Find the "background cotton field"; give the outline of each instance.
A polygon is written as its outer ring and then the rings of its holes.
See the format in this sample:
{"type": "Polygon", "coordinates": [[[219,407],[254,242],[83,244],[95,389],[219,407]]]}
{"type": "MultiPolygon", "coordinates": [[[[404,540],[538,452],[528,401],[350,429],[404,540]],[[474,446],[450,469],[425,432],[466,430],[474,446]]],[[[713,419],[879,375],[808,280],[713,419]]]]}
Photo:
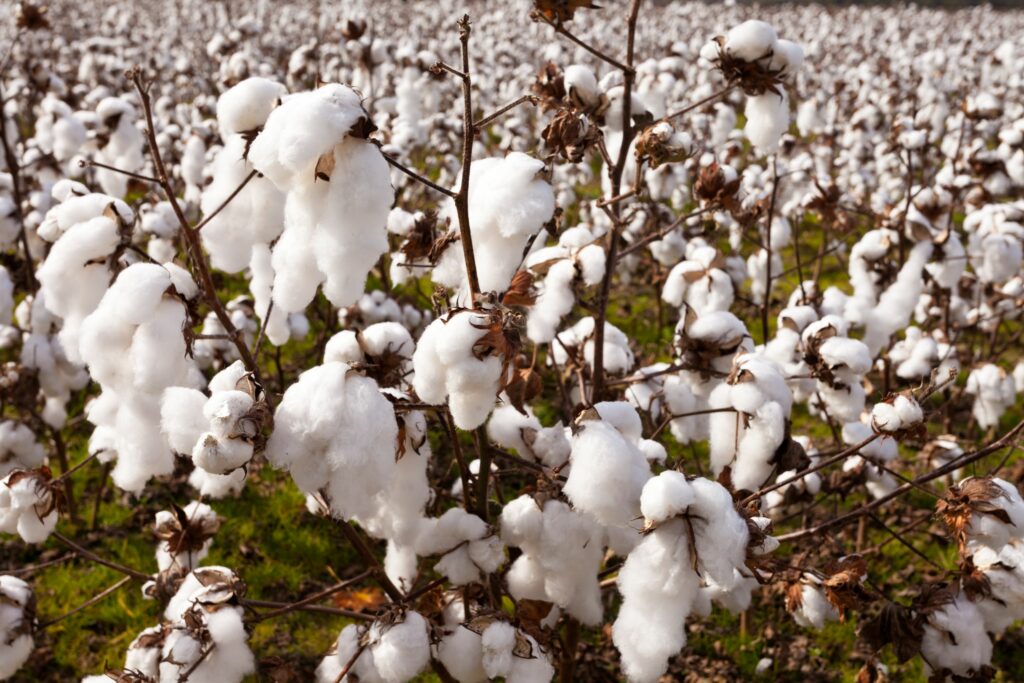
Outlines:
{"type": "Polygon", "coordinates": [[[604,0],[417,2],[103,1],[6,2],[0,17],[0,680],[153,683],[488,681],[889,681],[1024,681],[1024,506],[1020,441],[1024,436],[1024,15],[1010,11],[604,0]]]}

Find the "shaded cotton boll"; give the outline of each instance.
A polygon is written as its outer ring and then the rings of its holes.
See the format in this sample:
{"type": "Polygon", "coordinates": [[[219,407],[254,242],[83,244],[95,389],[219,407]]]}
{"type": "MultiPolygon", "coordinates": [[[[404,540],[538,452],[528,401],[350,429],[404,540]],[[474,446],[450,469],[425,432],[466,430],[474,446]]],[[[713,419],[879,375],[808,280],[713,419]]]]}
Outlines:
{"type": "Polygon", "coordinates": [[[778,151],[781,137],[789,129],[789,103],[788,94],[785,89],[780,89],[781,95],[770,92],[755,96],[748,97],[744,113],[747,119],[744,132],[749,140],[762,154],[769,155],[778,151]]]}
{"type": "Polygon", "coordinates": [[[800,582],[798,590],[792,586],[787,594],[786,606],[792,615],[797,624],[805,628],[822,629],[827,622],[838,620],[839,614],[833,605],[829,602],[821,585],[820,579],[812,574],[802,573],[800,582]],[[796,589],[799,593],[791,593],[796,589]]]}
{"type": "Polygon", "coordinates": [[[272,300],[287,313],[301,311],[312,299],[318,286],[323,283],[325,296],[336,306],[349,306],[363,293],[366,275],[387,248],[386,220],[394,198],[388,165],[377,146],[360,136],[360,122],[368,118],[357,93],[345,85],[329,84],[309,92],[292,95],[271,113],[250,149],[249,162],[287,195],[285,206],[285,230],[273,250],[272,264],[275,274],[272,300]]]}
{"type": "MultiPolygon", "coordinates": [[[[137,172],[142,168],[144,161],[142,154],[144,139],[142,133],[135,125],[137,113],[134,107],[123,99],[108,97],[100,101],[96,109],[98,121],[109,137],[106,145],[96,153],[95,160],[105,165],[113,167],[122,171],[137,172]]],[[[117,197],[123,197],[127,190],[128,178],[122,172],[109,170],[104,168],[96,168],[97,178],[104,193],[117,197]]]]}
{"type": "MultiPolygon", "coordinates": [[[[258,245],[268,244],[279,236],[284,226],[284,194],[268,179],[258,176],[251,179],[239,193],[204,225],[200,235],[204,246],[210,254],[212,267],[231,273],[239,272],[248,266],[255,257],[254,250],[258,245]]],[[[200,201],[202,214],[209,217],[235,192],[253,170],[252,164],[243,157],[247,141],[240,135],[233,135],[225,138],[225,143],[212,162],[212,181],[204,188],[200,201]]]]}
{"type": "Polygon", "coordinates": [[[771,474],[776,452],[784,440],[792,402],[792,395],[778,366],[765,357],[751,354],[736,357],[730,377],[713,390],[709,398],[709,405],[712,409],[731,408],[736,412],[721,412],[712,414],[710,420],[710,447],[712,468],[716,476],[729,465],[733,482],[737,489],[756,490],[771,474]]]}
{"type": "Polygon", "coordinates": [[[357,374],[345,363],[329,362],[306,371],[287,390],[273,417],[275,428],[266,446],[266,456],[274,467],[288,469],[299,488],[309,495],[323,492],[333,514],[344,520],[373,517],[377,509],[376,496],[385,489],[394,471],[398,428],[392,404],[381,394],[375,381],[357,374]]]}
{"type": "MultiPolygon", "coordinates": [[[[446,624],[445,633],[437,647],[437,655],[438,659],[459,683],[483,683],[488,680],[488,676],[483,667],[482,644],[481,636],[458,622],[446,624]]],[[[333,683],[333,681],[317,682],[319,683],[333,683]]]]}
{"type": "MultiPolygon", "coordinates": [[[[122,244],[122,225],[130,225],[131,221],[122,224],[117,216],[100,215],[106,210],[100,207],[89,219],[69,225],[60,235],[37,272],[41,293],[49,310],[62,318],[63,322],[59,336],[64,350],[69,360],[77,363],[81,362],[78,337],[82,321],[95,310],[110,284],[117,265],[109,260],[122,244]]],[[[113,198],[106,198],[108,207],[113,198]]]]}
{"type": "Polygon", "coordinates": [[[177,508],[173,511],[161,510],[155,515],[154,530],[160,541],[157,547],[156,556],[159,570],[163,572],[174,566],[183,568],[189,571],[193,570],[208,553],[212,542],[212,537],[220,527],[220,520],[215,512],[207,505],[198,501],[192,501],[183,508],[177,508]]]}
{"type": "Polygon", "coordinates": [[[462,585],[480,580],[483,573],[493,573],[504,561],[504,546],[483,520],[461,508],[450,508],[441,517],[424,520],[415,543],[417,555],[442,555],[440,560],[433,569],[446,576],[455,585],[462,585]]]}
{"type": "Polygon", "coordinates": [[[501,517],[501,538],[507,545],[519,547],[523,552],[512,565],[506,576],[511,594],[517,599],[545,600],[556,604],[587,625],[597,625],[601,622],[602,608],[598,575],[603,557],[603,530],[596,524],[561,501],[551,500],[540,504],[528,495],[523,495],[504,506],[501,517]]]}
{"type": "Polygon", "coordinates": [[[234,597],[233,582],[239,581],[233,572],[222,567],[204,567],[187,575],[165,611],[165,617],[170,623],[170,629],[164,641],[159,669],[159,681],[173,681],[189,672],[188,680],[198,683],[239,683],[256,669],[254,656],[248,646],[248,636],[243,619],[243,608],[229,603],[234,597]],[[196,578],[200,573],[204,579],[196,578]]]}
{"type": "Polygon", "coordinates": [[[903,379],[913,380],[920,379],[930,376],[931,371],[939,363],[938,346],[934,338],[923,333],[919,327],[911,326],[904,331],[905,338],[892,345],[889,354],[890,359],[896,366],[896,375],[903,379]]]}
{"type": "Polygon", "coordinates": [[[16,534],[26,543],[35,544],[44,542],[53,530],[58,520],[58,512],[54,494],[49,485],[49,476],[36,471],[18,470],[9,474],[0,481],[0,533],[16,534]]]}
{"type": "Polygon", "coordinates": [[[34,469],[44,464],[46,456],[43,446],[37,442],[34,432],[24,424],[10,420],[0,421],[0,477],[5,477],[16,469],[34,469]]]}
{"type": "MultiPolygon", "coordinates": [[[[592,516],[600,524],[611,527],[626,527],[639,513],[640,495],[645,482],[651,477],[651,470],[643,451],[638,447],[635,436],[631,439],[606,418],[600,417],[596,419],[586,419],[579,423],[572,438],[571,467],[563,491],[575,509],[592,516]]],[[[631,406],[623,405],[637,417],[631,406]]]]}
{"type": "Polygon", "coordinates": [[[34,646],[33,634],[35,618],[35,600],[31,587],[23,579],[8,575],[0,575],[0,680],[5,680],[13,676],[29,658],[34,646]]]}
{"type": "Polygon", "coordinates": [[[617,582],[623,601],[612,629],[612,639],[621,656],[623,669],[628,679],[635,683],[652,683],[667,671],[668,660],[686,645],[685,621],[693,608],[701,588],[701,579],[692,568],[686,522],[682,519],[670,519],[645,536],[629,554],[618,576],[617,582]]]}
{"type": "Polygon", "coordinates": [[[1024,539],[1024,502],[1015,485],[1000,478],[982,479],[970,477],[956,484],[960,491],[969,491],[977,487],[983,487],[987,501],[1004,512],[1010,523],[1006,523],[996,515],[980,513],[972,514],[967,531],[968,542],[972,545],[983,545],[999,550],[1012,540],[1024,539]]]}
{"type": "Polygon", "coordinates": [[[536,277],[544,276],[537,284],[537,300],[530,309],[527,324],[527,336],[536,343],[546,343],[553,339],[562,320],[573,308],[576,298],[574,286],[577,282],[591,287],[601,282],[604,276],[606,256],[603,248],[593,242],[597,239],[589,230],[578,227],[566,230],[560,237],[558,246],[538,249],[525,258],[524,267],[536,277]]]}
{"type": "Polygon", "coordinates": [[[494,355],[478,358],[475,348],[488,330],[489,322],[486,315],[469,311],[453,312],[431,323],[420,337],[412,360],[415,371],[413,383],[416,393],[424,402],[440,406],[448,398],[455,423],[460,429],[471,430],[481,425],[494,407],[501,381],[502,358],[494,355]]]}
{"type": "MultiPolygon", "coordinates": [[[[530,237],[538,232],[551,218],[555,209],[554,194],[550,184],[541,177],[545,167],[543,162],[522,153],[514,152],[503,158],[488,158],[474,161],[471,166],[469,189],[469,217],[479,284],[482,291],[504,292],[508,287],[521,260],[530,237]]],[[[459,290],[457,301],[468,305],[465,267],[461,245],[453,243],[444,252],[433,273],[433,279],[440,284],[459,290]]],[[[459,226],[453,201],[449,201],[442,216],[450,220],[451,231],[457,235],[459,226]]]]}
{"type": "Polygon", "coordinates": [[[1024,546],[1019,539],[1013,539],[1010,543],[998,549],[982,546],[975,549],[972,556],[974,565],[987,579],[991,594],[983,597],[975,602],[984,619],[986,629],[989,633],[1000,634],[1017,621],[1024,617],[1024,546]]]}
{"type": "MultiPolygon", "coordinates": [[[[551,345],[551,351],[554,362],[564,367],[572,353],[578,356],[582,352],[582,359],[589,367],[593,368],[595,344],[594,338],[595,322],[593,317],[589,316],[581,319],[571,327],[558,333],[551,345]]],[[[605,322],[604,351],[604,368],[607,373],[620,374],[631,369],[634,363],[634,355],[629,346],[629,339],[621,330],[609,322],[605,322]]]]}
{"type": "Polygon", "coordinates": [[[249,393],[234,388],[247,373],[239,360],[217,374],[210,383],[211,397],[207,397],[197,390],[184,387],[171,387],[165,391],[161,400],[161,427],[172,448],[179,453],[191,456],[196,467],[212,475],[227,475],[246,464],[253,456],[253,439],[259,430],[259,420],[254,413],[255,402],[249,393]]]}
{"type": "Polygon", "coordinates": [[[577,64],[573,64],[566,67],[563,73],[563,81],[566,92],[571,100],[586,108],[592,108],[599,104],[601,92],[596,76],[588,66],[577,64]]]}
{"type": "Polygon", "coordinates": [[[972,412],[980,427],[987,429],[997,426],[1001,417],[1015,402],[1016,388],[1013,375],[1009,374],[1002,368],[992,363],[988,363],[971,371],[966,384],[966,392],[975,397],[972,412]]]}
{"type": "Polygon", "coordinates": [[[568,460],[571,446],[561,421],[550,427],[544,427],[528,407],[525,414],[521,413],[512,406],[507,405],[496,408],[487,424],[488,438],[498,446],[515,450],[521,457],[538,461],[549,467],[559,467],[568,460]]]}
{"type": "Polygon", "coordinates": [[[962,592],[937,610],[929,613],[924,625],[924,632],[921,644],[921,655],[925,662],[927,671],[947,669],[953,675],[969,677],[991,663],[992,643],[986,632],[983,617],[977,606],[962,592]]]}
{"type": "Polygon", "coordinates": [[[734,301],[734,290],[732,281],[728,274],[722,269],[724,265],[722,256],[718,250],[709,246],[703,246],[692,250],[686,259],[674,266],[666,278],[661,296],[664,301],[682,310],[687,306],[700,316],[713,311],[728,311],[734,301]]]}
{"type": "Polygon", "coordinates": [[[873,357],[888,343],[892,334],[906,327],[910,320],[923,288],[922,272],[933,251],[931,242],[926,241],[916,244],[908,256],[895,281],[880,297],[876,306],[868,312],[864,342],[873,357]]]}
{"type": "Polygon", "coordinates": [[[351,625],[345,627],[329,654],[323,659],[316,672],[318,682],[331,683],[356,680],[368,683],[403,683],[410,680],[425,669],[430,659],[430,643],[427,622],[418,612],[407,611],[399,622],[387,624],[377,621],[367,629],[351,625]],[[358,652],[360,653],[346,676],[338,678],[346,666],[358,652]],[[364,638],[367,643],[360,652],[360,643],[364,638]]]}
{"type": "Polygon", "coordinates": [[[187,312],[178,294],[186,298],[194,297],[198,288],[178,265],[132,264],[120,273],[93,313],[81,325],[80,350],[93,378],[104,391],[86,409],[87,419],[97,427],[92,438],[106,439],[107,448],[117,455],[117,462],[111,474],[119,488],[135,493],[140,492],[149,478],[169,474],[174,468],[174,457],[160,430],[160,399],[165,389],[173,386],[196,387],[203,382],[193,362],[187,355],[183,333],[187,312]]]}

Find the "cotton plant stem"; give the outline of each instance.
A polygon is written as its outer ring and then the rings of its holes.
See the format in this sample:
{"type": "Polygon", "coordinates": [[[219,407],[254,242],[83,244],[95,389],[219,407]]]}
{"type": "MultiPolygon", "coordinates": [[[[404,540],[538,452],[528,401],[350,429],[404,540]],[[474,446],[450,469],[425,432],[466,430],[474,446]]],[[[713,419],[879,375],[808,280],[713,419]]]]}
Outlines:
{"type": "Polygon", "coordinates": [[[477,308],[480,289],[472,237],[468,204],[473,145],[475,134],[472,107],[472,82],[470,72],[469,43],[471,29],[470,16],[466,13],[458,23],[462,69],[461,75],[463,100],[463,120],[462,163],[459,189],[454,199],[459,226],[461,246],[465,263],[471,308],[477,308]]]}
{"type": "Polygon", "coordinates": [[[367,569],[352,578],[338,583],[328,588],[294,602],[273,610],[260,614],[251,621],[257,622],[283,615],[297,610],[312,603],[317,602],[346,588],[363,580],[373,574],[373,570],[367,569]]]}
{"type": "MultiPolygon", "coordinates": [[[[614,167],[609,170],[610,196],[615,197],[621,193],[622,178],[631,143],[636,132],[632,122],[632,92],[636,74],[633,68],[635,36],[641,0],[632,0],[627,18],[627,52],[626,63],[623,67],[622,139],[614,167]]],[[[595,316],[593,369],[590,398],[591,405],[603,399],[605,387],[604,348],[605,328],[612,281],[618,257],[621,221],[613,220],[613,225],[609,232],[609,242],[605,273],[603,277],[595,316]]],[[[621,217],[621,203],[613,203],[608,209],[616,220],[621,217]]]]}
{"type": "Polygon", "coordinates": [[[237,349],[245,368],[250,372],[262,383],[257,363],[247,346],[241,331],[237,329],[217,295],[216,286],[214,282],[196,230],[189,223],[178,201],[162,158],[156,138],[156,132],[148,86],[143,83],[141,70],[137,67],[128,71],[127,75],[134,85],[142,103],[146,124],[146,136],[149,150],[160,185],[178,221],[188,254],[199,279],[203,298],[215,315],[237,349]]]}

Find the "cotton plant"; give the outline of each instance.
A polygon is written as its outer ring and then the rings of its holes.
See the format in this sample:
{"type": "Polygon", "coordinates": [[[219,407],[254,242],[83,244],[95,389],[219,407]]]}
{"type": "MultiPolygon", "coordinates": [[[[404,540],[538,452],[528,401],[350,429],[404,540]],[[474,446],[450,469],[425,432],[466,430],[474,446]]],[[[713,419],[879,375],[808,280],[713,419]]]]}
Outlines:
{"type": "Polygon", "coordinates": [[[198,501],[193,501],[181,509],[176,506],[171,510],[162,510],[157,512],[153,526],[154,534],[160,541],[157,547],[156,556],[159,572],[181,569],[186,573],[195,569],[208,553],[214,537],[222,522],[212,508],[198,501]]]}
{"type": "MultiPolygon", "coordinates": [[[[144,162],[142,152],[144,144],[142,132],[136,127],[138,112],[134,106],[124,99],[113,97],[106,97],[99,102],[96,108],[97,122],[106,139],[106,144],[100,145],[95,158],[105,165],[124,171],[133,172],[141,171],[144,162]]],[[[120,198],[126,195],[128,177],[120,172],[97,167],[97,179],[104,193],[120,198]]]]}
{"type": "Polygon", "coordinates": [[[786,593],[786,608],[792,615],[795,622],[801,627],[819,630],[825,627],[827,622],[838,620],[840,615],[833,604],[829,601],[823,586],[822,578],[811,572],[802,572],[798,581],[789,586],[786,593]]]}
{"type": "Polygon", "coordinates": [[[97,307],[82,323],[79,342],[82,358],[88,366],[90,375],[103,391],[87,406],[86,417],[95,427],[89,443],[108,460],[117,460],[110,474],[117,487],[138,494],[151,477],[170,474],[174,468],[174,454],[160,430],[160,401],[165,389],[176,386],[199,387],[203,381],[191,359],[186,356],[186,343],[182,331],[188,318],[185,301],[197,295],[197,287],[187,272],[178,266],[138,263],[123,270],[101,299],[97,307]]]}
{"type": "Polygon", "coordinates": [[[500,447],[513,450],[521,457],[538,462],[550,468],[558,468],[567,463],[571,449],[570,441],[566,434],[566,429],[560,421],[549,427],[545,427],[528,406],[521,412],[513,405],[504,405],[495,409],[487,423],[487,435],[492,442],[500,447]]]}
{"type": "Polygon", "coordinates": [[[35,614],[35,595],[30,585],[20,578],[10,575],[0,575],[0,680],[6,680],[14,676],[17,672],[28,660],[34,649],[35,614]]]}

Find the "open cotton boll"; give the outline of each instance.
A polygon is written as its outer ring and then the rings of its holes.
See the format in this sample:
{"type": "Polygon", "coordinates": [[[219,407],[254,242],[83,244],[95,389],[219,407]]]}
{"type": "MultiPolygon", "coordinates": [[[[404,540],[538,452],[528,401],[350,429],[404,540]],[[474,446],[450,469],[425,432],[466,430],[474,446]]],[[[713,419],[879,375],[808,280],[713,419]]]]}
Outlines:
{"type": "Polygon", "coordinates": [[[835,608],[828,600],[821,585],[821,581],[814,575],[803,573],[798,595],[791,598],[787,593],[787,607],[797,624],[805,628],[822,629],[828,621],[834,621],[839,618],[839,614],[835,608]]]}
{"type": "Polygon", "coordinates": [[[48,477],[33,471],[19,470],[11,473],[0,481],[0,533],[17,534],[25,543],[36,544],[44,542],[53,530],[58,520],[58,512],[53,497],[53,493],[48,484],[48,477]]]}
{"type": "Polygon", "coordinates": [[[573,64],[566,67],[563,73],[563,81],[566,92],[571,99],[584,107],[594,107],[599,103],[601,92],[597,79],[593,71],[587,65],[573,64]]]}
{"type": "Polygon", "coordinates": [[[290,314],[306,307],[322,282],[326,297],[336,306],[349,306],[361,296],[368,272],[387,248],[387,219],[394,197],[389,168],[379,149],[360,134],[368,119],[358,94],[346,85],[327,84],[314,91],[292,95],[271,112],[264,127],[250,147],[249,162],[287,195],[284,216],[285,230],[273,251],[272,264],[275,274],[273,293],[274,304],[290,314]]]}
{"type": "MultiPolygon", "coordinates": [[[[554,193],[549,182],[541,177],[545,167],[543,162],[520,152],[514,152],[503,158],[487,158],[474,161],[470,168],[469,197],[469,217],[479,284],[482,291],[502,292],[507,289],[521,260],[530,237],[538,232],[551,218],[555,208],[554,193]]],[[[445,251],[434,273],[435,281],[446,286],[459,289],[459,301],[468,304],[465,266],[461,245],[453,243],[445,251]]],[[[458,223],[454,203],[449,201],[444,210],[444,216],[450,220],[452,232],[458,232],[458,223]]]]}
{"type": "Polygon", "coordinates": [[[155,517],[154,530],[161,540],[157,547],[156,556],[159,569],[162,573],[173,566],[181,567],[189,571],[193,570],[208,553],[211,545],[213,535],[220,526],[220,521],[216,513],[207,505],[198,501],[193,501],[180,510],[183,514],[183,518],[177,514],[178,508],[174,512],[165,510],[158,511],[155,517]]]}
{"type": "Polygon", "coordinates": [[[649,524],[656,524],[681,514],[695,501],[695,495],[691,486],[682,473],[669,470],[649,479],[643,488],[640,501],[641,512],[649,524]]]}
{"type": "Polygon", "coordinates": [[[780,95],[770,92],[755,96],[748,96],[744,113],[747,119],[744,131],[747,137],[760,153],[767,155],[773,154],[778,150],[781,137],[789,129],[789,101],[787,91],[782,89],[780,95]]]}
{"type": "Polygon", "coordinates": [[[487,332],[488,322],[486,315],[468,311],[453,313],[434,321],[425,329],[418,342],[412,361],[415,372],[412,385],[420,399],[427,403],[438,405],[448,399],[455,424],[461,429],[471,430],[481,425],[494,407],[501,380],[502,359],[492,354],[478,359],[474,347],[487,332]]]}
{"type": "Polygon", "coordinates": [[[674,266],[666,278],[661,297],[664,301],[682,310],[685,304],[700,316],[715,311],[728,311],[734,301],[734,288],[731,278],[723,269],[722,255],[714,247],[704,246],[692,250],[687,259],[674,266]]]}
{"type": "Polygon", "coordinates": [[[975,396],[972,412],[980,427],[987,429],[998,425],[999,420],[1009,407],[1014,405],[1016,398],[1016,388],[1013,376],[997,365],[989,363],[972,370],[967,379],[966,392],[975,396]]]}
{"type": "Polygon", "coordinates": [[[22,579],[8,575],[0,575],[0,680],[5,680],[13,676],[29,658],[34,646],[33,634],[34,626],[34,615],[30,612],[33,602],[33,593],[31,587],[22,579]]]}
{"type": "Polygon", "coordinates": [[[933,251],[931,242],[926,241],[916,244],[909,254],[895,281],[880,297],[877,305],[870,310],[866,323],[864,342],[874,357],[888,342],[892,334],[906,327],[910,320],[923,288],[922,272],[933,251]]]}
{"type": "Polygon", "coordinates": [[[1024,538],[1024,502],[1015,485],[1000,478],[991,478],[988,482],[971,477],[960,481],[957,486],[962,491],[970,491],[975,486],[988,483],[986,494],[982,498],[1003,512],[1010,522],[1009,524],[995,515],[978,512],[972,514],[967,531],[967,538],[970,543],[986,545],[997,550],[1013,540],[1024,538]]]}
{"type": "MultiPolygon", "coordinates": [[[[359,681],[367,681],[378,680],[384,683],[403,683],[410,680],[426,668],[430,658],[430,644],[427,621],[418,613],[413,611],[407,611],[401,621],[388,625],[377,622],[370,626],[367,636],[369,643],[368,649],[372,655],[372,666],[376,677],[360,675],[359,681]]],[[[342,667],[348,662],[343,660],[342,667]]]]}
{"type": "Polygon", "coordinates": [[[602,615],[601,593],[598,576],[603,556],[603,530],[591,520],[561,501],[550,500],[540,505],[530,496],[523,495],[504,506],[501,517],[501,537],[506,544],[520,548],[523,553],[513,564],[506,576],[511,594],[517,599],[537,599],[549,601],[564,609],[587,625],[599,625],[602,615]]]}
{"type": "Polygon", "coordinates": [[[685,621],[693,609],[701,586],[701,579],[692,568],[685,519],[671,519],[647,534],[629,554],[618,576],[617,583],[624,600],[612,628],[613,641],[621,656],[623,671],[632,683],[652,683],[666,672],[669,658],[679,652],[686,643],[685,621]]]}
{"type": "Polygon", "coordinates": [[[43,446],[38,442],[32,430],[24,424],[10,420],[0,421],[0,477],[5,477],[15,469],[34,469],[44,464],[46,456],[43,446]]]}
{"type": "MultiPolygon", "coordinates": [[[[594,335],[596,322],[593,317],[588,316],[581,319],[571,327],[558,333],[551,345],[552,357],[557,364],[564,366],[569,359],[570,353],[578,354],[582,350],[582,359],[589,367],[593,368],[595,345],[594,335]]],[[[620,374],[629,371],[634,364],[635,358],[629,344],[629,338],[617,327],[606,321],[604,341],[604,368],[607,373],[620,374]]]]}
{"type": "Polygon", "coordinates": [[[601,419],[580,422],[572,439],[571,468],[563,490],[575,509],[590,515],[601,524],[607,526],[627,526],[639,513],[640,496],[644,484],[651,476],[650,466],[640,448],[609,421],[601,419]]]}
{"type": "Polygon", "coordinates": [[[953,675],[969,677],[991,663],[992,643],[987,634],[982,614],[965,593],[961,592],[955,599],[928,614],[921,643],[921,655],[925,662],[927,671],[948,669],[953,675]]]}
{"type": "Polygon", "coordinates": [[[259,77],[251,77],[240,82],[226,91],[218,98],[216,109],[218,124],[222,137],[256,130],[263,126],[271,112],[286,94],[285,86],[275,81],[259,77]]]}
{"type": "MultiPolygon", "coordinates": [[[[212,162],[212,181],[204,188],[200,201],[200,207],[204,216],[211,216],[200,233],[204,247],[209,251],[212,266],[229,273],[241,272],[255,257],[254,251],[258,245],[268,244],[279,236],[284,226],[284,194],[268,179],[258,176],[253,178],[224,206],[225,201],[239,188],[253,170],[251,163],[243,158],[247,142],[240,134],[226,138],[225,143],[212,162]]],[[[265,311],[265,306],[256,310],[262,315],[265,311]]]]}
{"type": "Polygon", "coordinates": [[[111,437],[110,449],[117,453],[117,463],[112,472],[112,478],[119,488],[138,493],[150,477],[169,474],[174,468],[173,454],[160,431],[160,399],[165,389],[172,386],[195,387],[203,381],[187,354],[183,334],[187,312],[180,298],[167,292],[185,290],[182,294],[195,293],[195,283],[182,281],[182,270],[146,263],[131,265],[120,273],[95,310],[81,323],[80,350],[94,380],[101,386],[103,393],[87,407],[87,419],[111,437]]]}
{"type": "Polygon", "coordinates": [[[212,611],[202,608],[192,612],[200,615],[197,629],[195,616],[190,622],[176,623],[166,637],[159,669],[159,680],[177,680],[188,672],[188,680],[197,683],[239,683],[248,675],[256,671],[255,659],[247,643],[248,635],[245,628],[240,607],[230,606],[212,611]]]}
{"type": "Polygon", "coordinates": [[[494,572],[504,560],[504,547],[482,519],[459,508],[450,508],[441,517],[427,519],[421,526],[415,545],[417,555],[442,555],[441,560],[435,566],[435,570],[446,575],[453,584],[460,585],[480,580],[482,573],[494,572]]]}
{"type": "Polygon", "coordinates": [[[727,33],[724,48],[732,56],[747,62],[755,61],[770,55],[777,46],[778,39],[775,29],[766,22],[758,20],[748,20],[733,28],[727,33]]]}
{"type": "Polygon", "coordinates": [[[512,406],[507,405],[496,408],[487,424],[487,431],[489,439],[500,447],[515,450],[521,457],[538,460],[549,467],[557,467],[567,462],[571,448],[561,421],[546,429],[528,408],[525,416],[512,406]]]}
{"type": "Polygon", "coordinates": [[[74,362],[81,362],[78,341],[79,332],[83,319],[95,310],[110,284],[114,264],[106,262],[115,253],[122,241],[121,229],[116,220],[104,215],[96,216],[70,226],[56,241],[37,273],[40,284],[40,290],[48,308],[64,320],[59,336],[68,359],[74,362]]]}
{"type": "Polygon", "coordinates": [[[983,597],[975,603],[984,618],[986,630],[991,633],[1000,634],[1017,621],[1024,617],[1024,547],[1020,541],[1015,539],[999,550],[983,546],[974,549],[972,560],[975,566],[987,579],[991,594],[983,597]]]}
{"type": "Polygon", "coordinates": [[[333,362],[318,366],[306,371],[286,391],[276,410],[274,420],[275,429],[266,446],[267,459],[277,468],[287,468],[300,489],[310,495],[323,491],[334,515],[344,520],[374,516],[377,508],[375,496],[385,489],[395,468],[398,428],[392,404],[379,392],[377,382],[353,372],[348,364],[333,362]]]}

